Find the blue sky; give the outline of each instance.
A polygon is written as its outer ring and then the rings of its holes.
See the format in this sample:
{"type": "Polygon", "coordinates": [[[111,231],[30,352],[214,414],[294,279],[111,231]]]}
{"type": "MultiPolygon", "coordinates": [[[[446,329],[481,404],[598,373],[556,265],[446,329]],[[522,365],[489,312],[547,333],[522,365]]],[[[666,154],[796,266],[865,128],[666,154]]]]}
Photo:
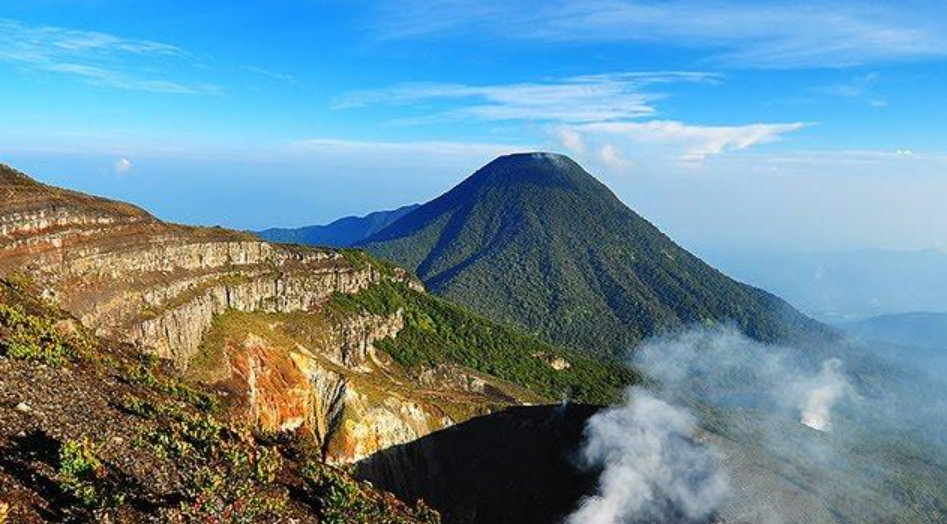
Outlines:
{"type": "Polygon", "coordinates": [[[302,225],[433,198],[500,153],[538,149],[569,153],[615,190],[622,199],[687,246],[700,250],[806,251],[873,247],[895,249],[947,248],[947,132],[947,25],[939,2],[794,1],[784,2],[596,0],[574,1],[384,1],[272,0],[266,1],[26,0],[0,6],[0,158],[45,181],[132,201],[169,220],[245,228],[302,225]]]}

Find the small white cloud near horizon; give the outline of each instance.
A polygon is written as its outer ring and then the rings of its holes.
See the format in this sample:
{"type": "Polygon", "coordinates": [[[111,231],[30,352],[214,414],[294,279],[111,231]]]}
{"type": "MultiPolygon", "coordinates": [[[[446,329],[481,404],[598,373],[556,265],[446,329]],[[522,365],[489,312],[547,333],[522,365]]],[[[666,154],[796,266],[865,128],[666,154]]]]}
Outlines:
{"type": "Polygon", "coordinates": [[[113,170],[115,174],[122,175],[127,174],[134,166],[133,162],[127,158],[123,157],[116,161],[113,165],[113,170]]]}
{"type": "Polygon", "coordinates": [[[579,154],[584,154],[586,150],[582,135],[575,130],[568,127],[563,126],[555,129],[554,134],[556,138],[566,150],[579,154]]]}

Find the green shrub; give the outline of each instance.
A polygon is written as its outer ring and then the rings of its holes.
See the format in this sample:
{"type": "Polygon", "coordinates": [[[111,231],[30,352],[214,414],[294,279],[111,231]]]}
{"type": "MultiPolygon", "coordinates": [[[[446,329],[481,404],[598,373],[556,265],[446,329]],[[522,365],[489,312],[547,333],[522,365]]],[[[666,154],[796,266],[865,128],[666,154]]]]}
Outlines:
{"type": "Polygon", "coordinates": [[[420,501],[415,508],[410,508],[394,501],[373,497],[363,489],[362,485],[339,469],[321,463],[309,462],[304,466],[302,473],[312,497],[318,503],[317,512],[322,524],[407,524],[417,522],[425,524],[441,524],[440,515],[420,501]]]}
{"type": "MultiPolygon", "coordinates": [[[[222,443],[226,430],[222,424],[210,415],[204,414],[191,414],[171,406],[159,406],[153,413],[167,416],[170,419],[166,423],[145,432],[140,440],[159,456],[166,458],[183,458],[188,457],[195,453],[205,455],[211,455],[217,452],[219,447],[222,443]]],[[[145,412],[151,414],[151,408],[145,408],[145,412]]]]}
{"type": "Polygon", "coordinates": [[[158,416],[161,412],[161,407],[154,402],[150,400],[128,394],[126,394],[122,399],[119,405],[123,410],[146,419],[152,419],[158,416]]]}
{"type": "Polygon", "coordinates": [[[326,524],[360,524],[367,521],[371,508],[363,496],[356,482],[352,481],[333,468],[324,465],[312,463],[307,465],[303,472],[305,478],[318,501],[320,520],[326,524]]]}
{"type": "Polygon", "coordinates": [[[124,378],[128,383],[153,389],[186,403],[202,411],[213,413],[219,409],[219,399],[214,395],[200,391],[177,378],[173,377],[160,378],[153,372],[158,363],[157,357],[141,353],[133,364],[125,366],[123,370],[124,378]]]}
{"type": "Polygon", "coordinates": [[[79,335],[71,337],[63,335],[58,331],[52,319],[29,314],[16,307],[0,304],[0,353],[14,359],[38,361],[53,366],[58,366],[69,360],[76,360],[79,355],[79,348],[84,342],[79,335]]]}
{"type": "Polygon", "coordinates": [[[253,524],[269,522],[280,522],[288,501],[286,490],[274,484],[283,466],[281,457],[276,450],[239,443],[228,443],[222,450],[218,459],[201,460],[197,466],[188,470],[183,481],[183,492],[185,499],[178,507],[165,509],[161,514],[165,522],[174,523],[238,524],[253,524]]]}
{"type": "Polygon", "coordinates": [[[87,437],[80,440],[71,440],[64,443],[60,450],[59,462],[57,470],[57,479],[61,488],[75,498],[83,507],[95,509],[123,503],[124,497],[115,487],[109,485],[106,481],[107,472],[103,463],[98,456],[97,446],[87,437]]]}
{"type": "Polygon", "coordinates": [[[171,380],[161,383],[161,391],[202,411],[213,413],[219,409],[219,399],[215,396],[198,390],[179,380],[171,380]]]}

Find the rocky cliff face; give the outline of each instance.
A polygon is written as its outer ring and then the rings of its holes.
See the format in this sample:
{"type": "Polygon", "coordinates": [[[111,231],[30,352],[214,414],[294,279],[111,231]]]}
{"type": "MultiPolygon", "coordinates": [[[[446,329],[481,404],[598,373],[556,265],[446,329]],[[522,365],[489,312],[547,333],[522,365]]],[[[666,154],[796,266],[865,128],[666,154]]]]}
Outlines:
{"type": "Polygon", "coordinates": [[[318,310],[307,314],[270,314],[229,312],[217,318],[208,336],[213,344],[205,344],[190,371],[195,378],[217,385],[230,393],[231,405],[251,423],[265,432],[302,431],[313,435],[323,450],[323,457],[327,462],[348,463],[363,459],[380,450],[411,441],[470,417],[521,402],[515,394],[506,394],[495,379],[448,366],[426,369],[419,373],[410,373],[399,366],[385,353],[376,348],[376,342],[397,335],[405,324],[401,312],[391,316],[369,315],[340,316],[330,311],[318,310]]]}
{"type": "MultiPolygon", "coordinates": [[[[359,459],[381,448],[411,440],[452,423],[456,419],[437,406],[436,395],[419,394],[409,378],[373,348],[376,340],[396,335],[402,326],[401,318],[321,318],[320,339],[287,348],[279,328],[243,332],[238,339],[223,337],[216,348],[206,340],[217,318],[236,312],[267,314],[318,313],[333,293],[355,293],[384,278],[408,279],[403,272],[382,272],[370,264],[351,261],[341,252],[266,243],[246,234],[215,228],[198,228],[167,224],[133,206],[43,185],[12,169],[0,165],[0,277],[26,276],[44,291],[44,297],[71,313],[102,336],[128,342],[170,361],[183,372],[203,353],[217,354],[216,369],[202,369],[209,382],[227,384],[242,415],[266,431],[312,431],[334,461],[359,459]]],[[[478,397],[466,403],[471,405],[486,399],[478,397]]]]}
{"type": "Polygon", "coordinates": [[[338,252],[310,249],[298,249],[266,243],[239,233],[218,229],[193,228],[166,224],[134,207],[42,185],[8,169],[0,180],[0,191],[5,196],[0,204],[0,275],[26,271],[47,290],[47,295],[101,334],[134,342],[185,368],[215,316],[227,310],[288,312],[311,310],[334,292],[356,292],[381,277],[372,267],[354,268],[338,252]]]}

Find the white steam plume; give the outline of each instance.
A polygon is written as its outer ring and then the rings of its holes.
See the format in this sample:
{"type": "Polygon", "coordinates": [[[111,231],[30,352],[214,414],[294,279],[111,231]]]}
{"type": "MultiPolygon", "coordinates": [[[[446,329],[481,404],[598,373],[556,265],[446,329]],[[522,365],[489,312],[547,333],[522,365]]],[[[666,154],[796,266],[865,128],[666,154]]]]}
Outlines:
{"type": "Polygon", "coordinates": [[[854,390],[842,372],[842,363],[839,359],[834,358],[826,360],[822,363],[820,372],[812,379],[800,384],[805,396],[801,408],[801,423],[814,429],[825,432],[831,430],[831,411],[838,402],[847,396],[854,396],[854,390]]]}
{"type": "MultiPolygon", "coordinates": [[[[625,404],[599,413],[587,422],[582,456],[586,466],[602,469],[596,494],[583,499],[565,524],[622,524],[634,522],[699,522],[735,511],[749,503],[760,514],[770,510],[759,501],[748,503],[745,487],[729,488],[716,451],[691,439],[697,429],[697,419],[675,404],[756,414],[759,418],[753,437],[759,446],[781,458],[801,453],[817,462],[831,457],[822,444],[782,438],[777,420],[798,421],[821,432],[831,430],[833,410],[847,397],[857,398],[842,369],[842,361],[789,347],[761,344],[732,329],[693,329],[649,340],[637,348],[632,362],[637,369],[658,383],[653,393],[640,388],[630,388],[625,404]]],[[[759,522],[780,522],[765,518],[759,522]]]]}
{"type": "Polygon", "coordinates": [[[712,514],[725,499],[728,490],[726,478],[717,466],[716,456],[709,450],[691,439],[697,420],[686,411],[655,398],[642,389],[631,388],[624,405],[606,410],[592,417],[587,423],[582,457],[587,467],[602,469],[597,493],[582,500],[578,509],[566,520],[567,524],[620,524],[638,520],[699,519],[712,514]]]}
{"type": "Polygon", "coordinates": [[[846,398],[855,399],[857,395],[843,372],[843,362],[837,358],[820,359],[804,351],[786,346],[768,345],[751,340],[734,329],[697,329],[666,337],[656,338],[639,347],[633,360],[635,366],[646,374],[658,380],[666,393],[685,401],[695,400],[717,407],[744,407],[755,408],[771,415],[783,415],[793,418],[814,429],[828,432],[831,428],[832,411],[846,398]]]}

